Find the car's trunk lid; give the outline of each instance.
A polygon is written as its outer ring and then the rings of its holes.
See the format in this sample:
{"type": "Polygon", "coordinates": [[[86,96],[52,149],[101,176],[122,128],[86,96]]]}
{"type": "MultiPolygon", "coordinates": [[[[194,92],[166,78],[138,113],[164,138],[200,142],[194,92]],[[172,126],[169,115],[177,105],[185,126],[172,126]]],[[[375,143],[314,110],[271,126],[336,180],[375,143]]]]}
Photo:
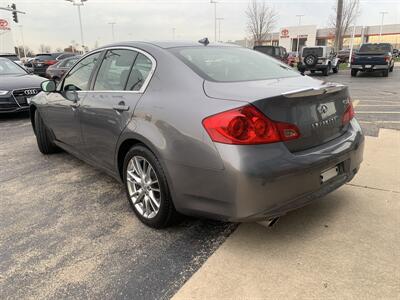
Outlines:
{"type": "Polygon", "coordinates": [[[284,142],[290,151],[295,152],[300,151],[320,145],[336,138],[341,135],[348,129],[342,125],[342,117],[348,104],[348,91],[346,86],[323,82],[307,77],[293,77],[270,80],[247,82],[221,83],[205,81],[204,86],[205,93],[210,97],[218,99],[226,99],[249,102],[256,107],[272,120],[294,124],[299,128],[301,137],[295,140],[284,142]]]}

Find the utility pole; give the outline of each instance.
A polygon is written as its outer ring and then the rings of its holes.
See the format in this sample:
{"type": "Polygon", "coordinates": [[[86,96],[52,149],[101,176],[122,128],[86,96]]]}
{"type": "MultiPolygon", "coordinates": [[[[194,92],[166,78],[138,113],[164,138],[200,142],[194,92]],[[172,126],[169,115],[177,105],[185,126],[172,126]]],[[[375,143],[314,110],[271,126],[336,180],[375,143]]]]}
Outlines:
{"type": "Polygon", "coordinates": [[[218,41],[221,42],[222,42],[221,39],[221,21],[225,19],[223,18],[217,18],[218,22],[218,41]]]}
{"type": "Polygon", "coordinates": [[[335,49],[336,54],[339,50],[342,31],[342,27],[343,9],[343,0],[338,0],[337,3],[337,11],[336,22],[335,41],[335,45],[334,43],[335,49]]]}
{"type": "Polygon", "coordinates": [[[23,50],[24,56],[26,59],[26,51],[24,39],[23,29],[23,25],[19,25],[21,35],[23,50]]]}
{"type": "Polygon", "coordinates": [[[115,39],[114,26],[116,23],[117,22],[110,22],[107,24],[111,25],[112,36],[112,40],[114,43],[115,39]]]}
{"type": "MultiPolygon", "coordinates": [[[[297,51],[297,55],[299,58],[299,50],[300,36],[301,35],[297,34],[297,48],[296,53],[297,51]]],[[[298,21],[299,28],[301,25],[301,18],[305,15],[297,15],[295,16],[299,18],[299,23],[298,21]]],[[[272,43],[272,33],[271,35],[271,45],[272,43]]],[[[299,29],[300,31],[300,28],[299,29]]]]}
{"type": "Polygon", "coordinates": [[[388,12],[381,11],[380,14],[382,15],[381,18],[380,32],[379,37],[380,35],[380,42],[382,42],[382,33],[383,29],[384,17],[385,14],[388,14],[388,12]]]}
{"type": "Polygon", "coordinates": [[[85,53],[84,40],[83,30],[81,14],[81,8],[87,0],[67,0],[65,1],[72,2],[74,6],[77,6],[78,12],[79,25],[80,29],[81,45],[83,53],[85,53]]]}
{"type": "Polygon", "coordinates": [[[213,4],[214,4],[214,42],[217,42],[217,3],[219,3],[215,0],[210,0],[210,3],[213,4]]]}

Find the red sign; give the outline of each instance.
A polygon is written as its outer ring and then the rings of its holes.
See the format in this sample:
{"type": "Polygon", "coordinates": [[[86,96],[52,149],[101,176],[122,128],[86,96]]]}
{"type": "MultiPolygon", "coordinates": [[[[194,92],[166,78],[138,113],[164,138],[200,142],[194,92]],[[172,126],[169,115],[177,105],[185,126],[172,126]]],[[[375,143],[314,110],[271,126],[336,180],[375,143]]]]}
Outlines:
{"type": "Polygon", "coordinates": [[[285,38],[289,37],[289,30],[287,29],[283,29],[281,32],[281,38],[285,38]]]}
{"type": "Polygon", "coordinates": [[[0,28],[3,29],[8,28],[8,21],[4,19],[0,19],[0,28]]]}

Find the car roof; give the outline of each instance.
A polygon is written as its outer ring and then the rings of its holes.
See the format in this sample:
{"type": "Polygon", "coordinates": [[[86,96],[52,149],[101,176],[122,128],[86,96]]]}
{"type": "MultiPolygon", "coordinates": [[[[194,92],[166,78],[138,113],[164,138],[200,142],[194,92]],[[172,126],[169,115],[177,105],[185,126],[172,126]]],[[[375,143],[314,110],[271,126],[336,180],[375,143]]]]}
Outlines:
{"type": "MultiPolygon", "coordinates": [[[[139,47],[143,45],[150,45],[165,49],[183,47],[199,47],[204,46],[204,45],[198,42],[188,41],[145,41],[147,42],[139,41],[126,41],[128,42],[123,42],[112,44],[106,45],[100,48],[104,48],[123,46],[126,46],[139,47]]],[[[220,43],[210,43],[206,46],[209,47],[241,47],[239,46],[234,44],[220,43]]]]}

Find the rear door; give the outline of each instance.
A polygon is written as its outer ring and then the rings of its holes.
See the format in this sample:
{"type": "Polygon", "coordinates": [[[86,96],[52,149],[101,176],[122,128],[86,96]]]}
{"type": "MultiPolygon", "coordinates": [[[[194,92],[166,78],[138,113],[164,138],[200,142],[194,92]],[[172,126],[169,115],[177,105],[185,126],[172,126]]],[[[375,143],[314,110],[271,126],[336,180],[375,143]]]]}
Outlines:
{"type": "Polygon", "coordinates": [[[137,103],[141,97],[146,87],[147,78],[150,77],[155,67],[155,60],[149,55],[139,50],[127,48],[121,49],[117,48],[107,50],[96,75],[93,81],[91,90],[85,99],[81,107],[80,116],[85,152],[91,160],[110,170],[114,170],[114,156],[117,142],[120,135],[132,116],[137,103]]]}

